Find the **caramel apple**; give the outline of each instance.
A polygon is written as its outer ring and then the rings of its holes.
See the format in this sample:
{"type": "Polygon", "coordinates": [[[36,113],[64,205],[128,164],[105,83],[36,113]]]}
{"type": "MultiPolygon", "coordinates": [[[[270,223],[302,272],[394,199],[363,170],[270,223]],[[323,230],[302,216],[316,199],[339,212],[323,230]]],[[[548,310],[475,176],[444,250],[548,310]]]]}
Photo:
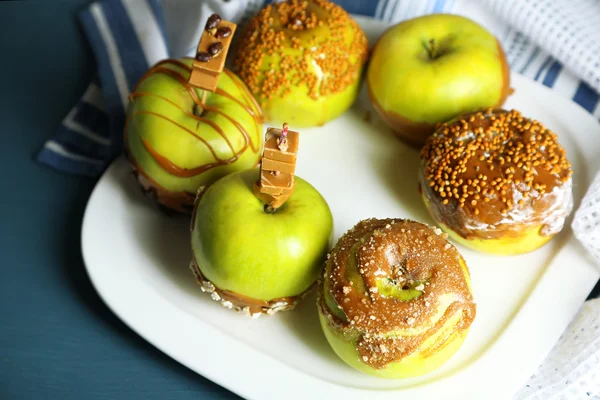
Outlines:
{"type": "Polygon", "coordinates": [[[244,83],[233,73],[224,67],[229,47],[237,24],[222,20],[219,15],[213,14],[208,19],[199,42],[195,59],[168,59],[155,64],[137,83],[131,94],[124,131],[126,152],[141,186],[145,193],[167,209],[180,212],[190,212],[196,195],[218,179],[230,173],[254,167],[260,158],[262,123],[262,112],[244,83]]]}
{"type": "Polygon", "coordinates": [[[465,338],[476,313],[470,286],[470,275],[464,259],[439,228],[431,228],[421,223],[402,219],[368,219],[360,222],[340,239],[328,257],[318,291],[318,307],[321,324],[327,340],[340,358],[354,368],[373,375],[389,378],[402,378],[423,375],[441,366],[458,350],[465,338]]]}
{"type": "Polygon", "coordinates": [[[528,119],[515,110],[490,109],[486,111],[468,114],[448,123],[441,124],[428,141],[421,153],[420,189],[426,205],[437,224],[459,243],[483,252],[504,255],[519,254],[535,250],[546,243],[561,230],[573,206],[572,181],[572,170],[565,151],[558,142],[556,134],[537,121],[528,119]]]}
{"type": "Polygon", "coordinates": [[[358,94],[362,69],[367,57],[368,45],[365,34],[356,22],[341,7],[326,0],[288,0],[267,5],[250,21],[241,34],[235,59],[235,70],[247,85],[262,107],[267,121],[287,122],[298,127],[322,125],[343,113],[354,101],[358,94]]]}
{"type": "Polygon", "coordinates": [[[260,109],[243,83],[232,72],[225,70],[220,78],[216,92],[204,92],[189,85],[188,80],[191,71],[192,59],[160,61],[144,75],[131,93],[125,128],[125,142],[127,153],[140,184],[146,193],[171,210],[190,213],[197,193],[227,174],[256,166],[260,157],[262,120],[260,109]]]}
{"type": "Polygon", "coordinates": [[[263,156],[260,170],[251,169],[226,176],[208,188],[198,201],[192,219],[192,246],[193,258],[191,267],[202,290],[225,307],[256,317],[265,314],[271,315],[279,311],[292,309],[317,279],[330,244],[333,226],[333,218],[327,202],[316,189],[307,182],[294,174],[299,140],[298,132],[289,130],[285,127],[281,129],[271,128],[267,130],[263,156]]]}

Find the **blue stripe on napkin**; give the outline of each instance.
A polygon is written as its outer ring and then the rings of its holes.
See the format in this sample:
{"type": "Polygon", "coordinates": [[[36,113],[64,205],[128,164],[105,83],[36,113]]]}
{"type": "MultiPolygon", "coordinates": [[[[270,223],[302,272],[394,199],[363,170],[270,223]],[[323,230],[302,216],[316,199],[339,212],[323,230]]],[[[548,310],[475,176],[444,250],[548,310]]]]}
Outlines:
{"type": "Polygon", "coordinates": [[[599,101],[600,95],[593,90],[590,86],[585,83],[581,82],[579,85],[573,98],[573,100],[581,105],[585,109],[589,112],[593,112],[596,107],[599,101]]]}
{"type": "MultiPolygon", "coordinates": [[[[121,65],[127,86],[127,93],[131,92],[140,77],[140,71],[145,71],[149,68],[140,43],[137,37],[126,10],[119,0],[111,3],[111,7],[102,6],[110,32],[115,39],[116,48],[118,55],[118,59],[121,65]],[[120,38],[128,38],[125,40],[120,38]]],[[[125,107],[129,102],[124,102],[125,107]]]]}
{"type": "Polygon", "coordinates": [[[138,20],[153,20],[167,49],[164,17],[158,0],[104,0],[92,4],[80,14],[79,18],[93,51],[97,65],[99,83],[92,83],[82,98],[62,121],[53,138],[45,144],[37,156],[37,161],[62,171],[79,175],[98,176],[122,150],[122,134],[129,94],[134,85],[149,67],[141,42],[136,33],[136,28],[127,11],[127,5],[139,12],[147,9],[148,16],[136,15],[138,20]],[[148,7],[139,7],[139,3],[145,1],[148,7]]]}
{"type": "MultiPolygon", "coordinates": [[[[353,13],[363,15],[370,16],[374,16],[375,14],[378,3],[378,1],[368,0],[353,0],[352,5],[353,13]]],[[[344,3],[342,2],[335,2],[338,3],[344,3]]]]}
{"type": "Polygon", "coordinates": [[[529,67],[532,63],[538,56],[540,54],[540,50],[539,47],[536,46],[531,53],[530,57],[519,71],[520,73],[524,73],[529,67]]]}
{"type": "Polygon", "coordinates": [[[534,78],[536,81],[539,80],[544,70],[549,66],[552,61],[552,58],[548,56],[542,65],[539,69],[534,78]]]}
{"type": "Polygon", "coordinates": [[[161,27],[160,32],[162,38],[168,49],[168,41],[166,33],[166,23],[163,11],[159,0],[147,0],[147,3],[150,9],[157,24],[161,27]]]}
{"type": "MultiPolygon", "coordinates": [[[[126,104],[128,85],[123,65],[120,56],[116,47],[116,38],[110,30],[105,15],[104,8],[110,8],[116,1],[105,2],[104,7],[99,3],[94,3],[79,16],[95,56],[99,77],[105,100],[107,112],[112,115],[123,110],[126,104]]],[[[120,37],[121,40],[130,41],[131,38],[120,37]]]]}
{"type": "Polygon", "coordinates": [[[51,166],[60,171],[86,176],[96,176],[104,171],[105,165],[105,160],[96,159],[82,155],[76,150],[74,151],[68,148],[67,144],[62,144],[54,140],[49,140],[44,145],[37,158],[38,162],[51,166]]]}
{"type": "Polygon", "coordinates": [[[91,140],[98,143],[106,145],[110,143],[110,139],[108,134],[109,130],[109,120],[107,115],[103,110],[85,102],[81,102],[78,107],[78,112],[73,117],[73,121],[81,126],[89,126],[93,128],[91,131],[95,133],[94,137],[90,137],[91,140]]]}
{"type": "Polygon", "coordinates": [[[79,125],[81,124],[67,125],[63,124],[57,131],[55,136],[54,141],[62,145],[67,147],[69,151],[91,158],[101,160],[109,156],[110,150],[110,141],[108,140],[103,141],[93,140],[88,136],[82,133],[84,129],[90,131],[95,127],[92,125],[79,125]]]}
{"type": "MultiPolygon", "coordinates": [[[[98,69],[98,82],[92,82],[81,99],[63,120],[51,140],[46,143],[37,157],[38,162],[66,172],[81,175],[98,176],[122,150],[122,133],[129,93],[135,84],[163,49],[149,56],[147,42],[141,42],[150,37],[164,41],[164,50],[169,52],[163,10],[159,0],[101,0],[92,4],[78,16],[94,52],[98,69]],[[157,35],[147,36],[149,30],[157,35]]],[[[573,100],[590,112],[600,114],[599,95],[587,85],[571,77],[559,62],[540,51],[537,47],[527,44],[528,40],[515,33],[512,45],[508,47],[511,69],[521,66],[520,71],[525,75],[553,88],[559,82],[562,89],[572,90],[573,100]]],[[[419,2],[408,0],[334,0],[349,12],[370,16],[393,23],[420,15],[438,12],[453,12],[453,7],[458,7],[454,0],[430,0],[419,2]]],[[[248,12],[255,12],[265,3],[274,0],[253,0],[239,3],[249,7],[248,12]]]]}
{"type": "Polygon", "coordinates": [[[562,68],[561,64],[557,61],[553,61],[553,62],[549,68],[543,81],[544,86],[553,87],[562,69],[562,68]]]}

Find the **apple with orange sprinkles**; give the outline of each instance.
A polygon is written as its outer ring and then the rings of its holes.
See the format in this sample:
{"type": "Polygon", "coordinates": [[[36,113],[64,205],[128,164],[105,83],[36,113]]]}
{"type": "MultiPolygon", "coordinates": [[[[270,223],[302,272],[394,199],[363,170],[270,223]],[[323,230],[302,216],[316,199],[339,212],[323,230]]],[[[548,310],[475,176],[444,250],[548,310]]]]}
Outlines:
{"type": "Polygon", "coordinates": [[[470,113],[448,123],[441,124],[427,142],[421,153],[422,166],[420,174],[420,185],[423,198],[434,220],[458,242],[481,251],[497,254],[518,254],[535,250],[546,243],[561,230],[573,206],[572,181],[572,170],[564,149],[559,143],[556,134],[537,121],[526,118],[516,110],[489,109],[484,112],[470,113]]]}
{"type": "Polygon", "coordinates": [[[361,74],[367,58],[368,44],[365,34],[357,23],[340,6],[325,0],[290,0],[267,5],[248,24],[240,36],[235,62],[236,71],[259,102],[268,121],[287,122],[299,127],[321,125],[343,113],[354,101],[359,91],[361,74]]]}

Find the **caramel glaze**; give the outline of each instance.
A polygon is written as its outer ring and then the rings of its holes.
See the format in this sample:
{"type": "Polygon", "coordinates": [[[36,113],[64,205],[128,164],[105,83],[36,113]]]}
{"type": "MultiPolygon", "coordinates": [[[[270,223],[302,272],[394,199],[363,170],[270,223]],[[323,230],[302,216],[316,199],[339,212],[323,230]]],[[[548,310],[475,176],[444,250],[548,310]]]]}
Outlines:
{"type": "Polygon", "coordinates": [[[221,289],[215,286],[203,275],[194,256],[193,256],[190,268],[195,276],[198,283],[204,292],[209,292],[214,300],[218,301],[224,306],[239,311],[243,312],[248,315],[254,316],[262,314],[272,315],[276,312],[295,308],[299,301],[311,290],[312,286],[304,292],[296,296],[278,298],[267,301],[256,299],[231,291],[221,289]]]}
{"type": "Polygon", "coordinates": [[[504,237],[517,237],[526,230],[536,226],[542,226],[541,234],[550,236],[560,231],[573,206],[571,174],[572,170],[564,150],[557,141],[556,135],[536,121],[529,120],[516,111],[491,109],[484,112],[470,113],[450,123],[441,125],[421,152],[420,187],[429,203],[430,212],[435,220],[446,225],[462,237],[468,239],[480,238],[489,239],[504,237]]]}
{"type": "MultiPolygon", "coordinates": [[[[373,94],[367,79],[368,94],[375,110],[398,137],[414,148],[421,149],[430,135],[435,131],[436,123],[429,123],[413,121],[406,117],[390,110],[384,110],[378,102],[376,97],[373,94]]],[[[492,107],[501,107],[504,103],[507,97],[513,92],[510,86],[510,70],[503,50],[499,42],[497,42],[499,60],[501,64],[502,84],[500,96],[498,102],[492,107]]]]}
{"type": "Polygon", "coordinates": [[[433,230],[422,223],[400,219],[368,219],[360,222],[340,239],[326,262],[324,277],[320,282],[318,304],[321,311],[335,328],[340,331],[350,340],[356,340],[356,349],[365,364],[380,369],[417,351],[424,357],[434,354],[450,342],[453,337],[469,328],[476,314],[476,308],[468,282],[469,273],[461,255],[447,240],[445,235],[438,229],[433,230]],[[423,283],[421,296],[408,301],[382,295],[378,290],[377,281],[391,279],[401,286],[414,286],[417,281],[423,283]],[[426,340],[441,329],[451,316],[462,312],[459,322],[427,348],[421,347],[426,340]],[[328,291],[347,318],[342,320],[331,312],[324,300],[324,289],[328,291]],[[441,296],[451,301],[439,302],[441,296]],[[356,281],[364,283],[364,287],[359,287],[356,281]],[[420,331],[408,333],[412,329],[420,331]]]}
{"type": "MultiPolygon", "coordinates": [[[[152,115],[165,120],[175,125],[206,145],[216,161],[193,168],[183,168],[176,165],[167,157],[158,153],[143,137],[142,142],[147,151],[161,167],[171,175],[183,178],[190,178],[217,167],[233,163],[249,148],[254,153],[258,153],[260,149],[260,137],[256,138],[254,143],[247,132],[241,124],[217,108],[206,105],[198,95],[195,88],[188,84],[187,79],[192,68],[179,60],[167,59],[158,63],[148,70],[138,82],[129,97],[132,102],[135,98],[148,96],[160,99],[180,109],[183,113],[211,126],[225,140],[233,155],[228,158],[219,158],[210,143],[193,131],[184,127],[166,116],[148,111],[141,111],[129,113],[125,122],[124,133],[126,152],[135,169],[142,188],[160,203],[176,210],[188,212],[192,206],[195,193],[174,193],[159,185],[145,173],[139,164],[133,157],[127,147],[128,123],[134,117],[140,115],[152,115]],[[195,105],[205,112],[213,112],[222,115],[234,124],[244,138],[245,142],[241,149],[237,152],[223,130],[214,122],[185,109],[167,98],[158,94],[138,90],[141,83],[154,74],[165,74],[179,82],[185,89],[193,100],[195,105]],[[179,67],[187,72],[187,76],[174,69],[167,68],[168,65],[179,67]]],[[[263,122],[262,112],[258,104],[241,81],[228,69],[224,69],[224,73],[228,75],[243,94],[243,101],[220,88],[215,91],[217,95],[224,96],[240,105],[255,120],[256,125],[263,122]]]]}
{"type": "Polygon", "coordinates": [[[133,172],[139,183],[143,193],[149,198],[154,201],[160,206],[164,206],[167,208],[163,211],[168,212],[175,211],[188,214],[192,211],[193,204],[195,199],[195,195],[187,192],[174,193],[167,190],[153,180],[141,169],[137,163],[133,163],[133,172]]]}

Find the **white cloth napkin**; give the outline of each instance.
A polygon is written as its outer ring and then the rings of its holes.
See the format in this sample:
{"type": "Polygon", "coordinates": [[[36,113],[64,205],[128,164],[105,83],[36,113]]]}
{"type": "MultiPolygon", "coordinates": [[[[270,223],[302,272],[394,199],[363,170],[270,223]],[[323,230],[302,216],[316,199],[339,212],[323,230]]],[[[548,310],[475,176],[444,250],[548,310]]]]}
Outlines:
{"type": "Polygon", "coordinates": [[[596,0],[482,0],[493,13],[511,26],[518,29],[520,33],[539,46],[569,68],[575,75],[579,77],[598,92],[600,91],[600,2],[596,0]]]}
{"type": "Polygon", "coordinates": [[[548,399],[567,400],[600,399],[600,298],[585,303],[579,313],[571,323],[544,362],[521,390],[515,395],[515,399],[522,400],[544,400],[548,399]]]}
{"type": "Polygon", "coordinates": [[[572,225],[575,235],[588,251],[595,260],[598,266],[600,266],[600,171],[596,176],[594,181],[584,197],[580,206],[576,212],[572,225]]]}

